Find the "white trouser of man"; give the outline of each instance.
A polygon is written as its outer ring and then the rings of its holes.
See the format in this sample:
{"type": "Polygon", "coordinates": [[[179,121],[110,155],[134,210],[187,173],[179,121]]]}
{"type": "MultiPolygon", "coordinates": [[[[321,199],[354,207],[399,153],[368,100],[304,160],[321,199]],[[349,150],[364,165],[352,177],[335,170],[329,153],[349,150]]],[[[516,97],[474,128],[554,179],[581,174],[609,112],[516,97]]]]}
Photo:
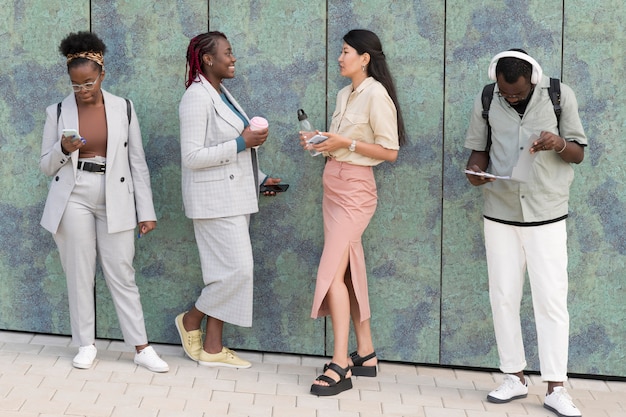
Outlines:
{"type": "Polygon", "coordinates": [[[541,376],[543,381],[567,381],[568,344],[569,340],[569,317],[567,307],[568,279],[567,268],[568,262],[566,220],[544,225],[523,227],[504,224],[484,219],[484,230],[489,279],[489,287],[495,333],[499,355],[501,372],[512,374],[525,370],[526,364],[520,317],[520,308],[526,269],[527,270],[531,287],[537,334],[541,376]]]}

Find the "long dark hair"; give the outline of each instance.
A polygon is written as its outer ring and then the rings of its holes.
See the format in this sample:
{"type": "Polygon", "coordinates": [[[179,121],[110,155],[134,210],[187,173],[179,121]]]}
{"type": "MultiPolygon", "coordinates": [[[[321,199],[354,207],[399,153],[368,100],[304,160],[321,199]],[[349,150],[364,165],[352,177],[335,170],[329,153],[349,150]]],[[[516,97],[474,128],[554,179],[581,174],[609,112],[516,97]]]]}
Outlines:
{"type": "Polygon", "coordinates": [[[213,31],[201,34],[200,34],[191,39],[187,51],[186,57],[187,61],[186,70],[188,74],[185,84],[187,89],[194,81],[197,75],[201,73],[206,76],[203,72],[202,67],[203,62],[202,57],[206,54],[215,55],[216,51],[217,42],[219,38],[228,39],[224,33],[217,31],[213,31]]]}
{"type": "Polygon", "coordinates": [[[393,79],[387,65],[381,42],[377,35],[369,30],[360,29],[356,29],[348,32],[343,38],[344,42],[356,50],[360,56],[367,52],[370,56],[370,62],[367,68],[367,74],[382,84],[386,89],[396,108],[397,115],[399,146],[406,144],[406,134],[404,126],[402,114],[399,104],[393,79]]]}

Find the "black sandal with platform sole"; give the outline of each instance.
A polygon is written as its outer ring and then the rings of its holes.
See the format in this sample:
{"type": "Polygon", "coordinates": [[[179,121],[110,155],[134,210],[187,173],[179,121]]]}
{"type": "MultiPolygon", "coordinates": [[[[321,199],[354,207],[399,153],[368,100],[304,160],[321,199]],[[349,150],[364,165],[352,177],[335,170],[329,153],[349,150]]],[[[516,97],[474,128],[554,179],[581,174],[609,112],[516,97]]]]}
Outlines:
{"type": "Polygon", "coordinates": [[[332,378],[323,374],[317,377],[316,380],[325,382],[329,385],[312,384],[310,392],[315,395],[322,396],[330,396],[335,395],[352,388],[353,387],[351,378],[345,376],[350,369],[350,367],[342,368],[334,362],[329,363],[324,369],[329,369],[336,373],[340,377],[339,381],[336,381],[332,378]]]}
{"type": "Polygon", "coordinates": [[[377,373],[377,365],[368,366],[364,366],[363,363],[371,359],[376,357],[376,353],[374,352],[363,357],[359,356],[357,351],[350,353],[350,355],[353,365],[351,368],[353,377],[354,376],[376,377],[377,373]]]}

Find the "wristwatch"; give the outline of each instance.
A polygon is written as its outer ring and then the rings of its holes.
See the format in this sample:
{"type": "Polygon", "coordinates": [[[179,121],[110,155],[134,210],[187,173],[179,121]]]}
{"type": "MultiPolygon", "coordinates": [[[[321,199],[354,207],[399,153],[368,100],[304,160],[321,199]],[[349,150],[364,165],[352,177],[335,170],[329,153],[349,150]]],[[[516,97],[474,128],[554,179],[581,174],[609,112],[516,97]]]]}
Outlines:
{"type": "Polygon", "coordinates": [[[353,140],[351,144],[348,149],[350,150],[348,151],[354,152],[356,149],[356,145],[357,141],[355,140],[353,140]]]}

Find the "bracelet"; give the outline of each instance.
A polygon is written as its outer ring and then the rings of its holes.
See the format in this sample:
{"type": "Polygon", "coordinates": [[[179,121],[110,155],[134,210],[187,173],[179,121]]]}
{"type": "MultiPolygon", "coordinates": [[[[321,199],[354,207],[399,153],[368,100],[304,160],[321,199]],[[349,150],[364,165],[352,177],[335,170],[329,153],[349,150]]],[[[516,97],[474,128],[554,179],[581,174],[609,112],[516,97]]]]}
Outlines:
{"type": "Polygon", "coordinates": [[[567,143],[567,142],[563,137],[564,143],[564,144],[563,148],[559,151],[554,151],[558,154],[560,154],[566,149],[567,143]]]}

